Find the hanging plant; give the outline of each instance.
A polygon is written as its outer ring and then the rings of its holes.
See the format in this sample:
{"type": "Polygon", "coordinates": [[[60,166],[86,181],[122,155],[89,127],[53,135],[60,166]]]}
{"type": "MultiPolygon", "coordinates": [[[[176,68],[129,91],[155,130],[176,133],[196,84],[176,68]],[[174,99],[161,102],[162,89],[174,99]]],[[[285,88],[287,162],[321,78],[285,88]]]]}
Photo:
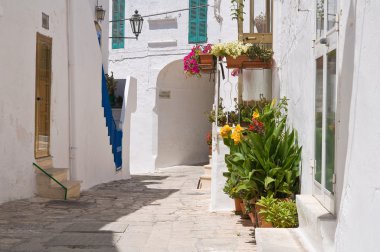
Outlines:
{"type": "MultiPolygon", "coordinates": [[[[194,46],[191,51],[188,55],[184,57],[184,71],[187,76],[194,76],[200,77],[202,68],[201,63],[201,57],[204,57],[205,53],[207,56],[207,54],[212,57],[210,54],[212,47],[211,43],[203,46],[199,45],[194,46]]],[[[210,63],[211,66],[214,63],[210,63]]]]}

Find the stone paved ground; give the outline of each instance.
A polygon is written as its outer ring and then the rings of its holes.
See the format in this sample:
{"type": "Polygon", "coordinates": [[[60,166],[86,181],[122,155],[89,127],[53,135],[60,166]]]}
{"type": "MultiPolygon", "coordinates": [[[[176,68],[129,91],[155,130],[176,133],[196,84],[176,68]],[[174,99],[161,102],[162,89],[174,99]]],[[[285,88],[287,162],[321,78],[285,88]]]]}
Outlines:
{"type": "Polygon", "coordinates": [[[246,220],[242,220],[232,213],[212,213],[208,211],[210,196],[209,191],[196,190],[199,176],[203,173],[202,167],[187,167],[165,168],[158,173],[153,175],[138,175],[129,180],[117,181],[100,185],[83,193],[79,201],[51,201],[39,198],[15,201],[0,205],[0,251],[28,251],[39,252],[43,251],[108,252],[125,251],[132,252],[147,251],[151,252],[170,251],[176,252],[199,251],[256,251],[252,235],[253,229],[246,220]]]}

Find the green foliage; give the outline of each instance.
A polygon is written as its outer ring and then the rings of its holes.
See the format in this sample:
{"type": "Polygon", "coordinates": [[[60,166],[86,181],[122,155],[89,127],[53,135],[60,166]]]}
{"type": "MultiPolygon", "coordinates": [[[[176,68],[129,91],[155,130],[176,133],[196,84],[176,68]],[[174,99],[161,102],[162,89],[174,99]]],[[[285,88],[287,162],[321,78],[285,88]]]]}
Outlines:
{"type": "Polygon", "coordinates": [[[231,12],[232,20],[244,21],[244,15],[246,13],[242,10],[244,10],[244,1],[246,0],[231,0],[231,12]]]}
{"type": "Polygon", "coordinates": [[[224,142],[230,149],[230,154],[226,155],[225,160],[228,170],[224,175],[228,178],[224,190],[232,198],[238,197],[248,201],[257,199],[263,196],[268,196],[276,198],[283,198],[290,197],[299,192],[299,177],[300,175],[299,166],[302,148],[297,145],[297,133],[286,126],[287,112],[287,99],[283,98],[277,105],[275,102],[265,105],[257,119],[265,126],[263,132],[256,132],[245,129],[240,133],[242,134],[240,143],[236,144],[231,137],[224,138],[224,142]]]}
{"type": "Polygon", "coordinates": [[[114,96],[115,88],[116,90],[117,81],[114,79],[113,72],[111,72],[111,75],[107,74],[105,74],[106,78],[106,81],[108,93],[110,96],[114,96]]]}
{"type": "MultiPolygon", "coordinates": [[[[223,99],[221,98],[219,98],[218,116],[217,117],[218,122],[218,126],[222,126],[226,123],[227,119],[226,113],[224,112],[223,99]]],[[[210,123],[214,123],[216,121],[216,117],[215,114],[216,114],[215,110],[211,110],[208,114],[207,112],[207,116],[210,123]]]]}
{"type": "Polygon", "coordinates": [[[257,59],[267,62],[271,60],[273,55],[273,51],[272,50],[256,44],[254,44],[248,48],[247,55],[253,60],[257,59]]]}
{"type": "Polygon", "coordinates": [[[298,218],[296,205],[295,201],[291,200],[279,200],[270,196],[268,197],[263,197],[255,204],[262,207],[259,213],[264,216],[265,221],[272,223],[273,227],[280,228],[293,228],[298,226],[298,218]]]}

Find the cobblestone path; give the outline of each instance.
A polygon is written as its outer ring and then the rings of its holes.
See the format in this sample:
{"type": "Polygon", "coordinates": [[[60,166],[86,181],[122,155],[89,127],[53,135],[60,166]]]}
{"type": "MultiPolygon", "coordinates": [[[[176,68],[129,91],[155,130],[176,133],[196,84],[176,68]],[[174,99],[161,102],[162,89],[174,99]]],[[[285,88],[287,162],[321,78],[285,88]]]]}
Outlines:
{"type": "Polygon", "coordinates": [[[102,184],[82,193],[80,200],[76,201],[57,201],[35,198],[10,202],[0,205],[0,251],[28,251],[39,252],[43,251],[108,252],[124,251],[133,252],[145,251],[154,252],[168,251],[172,252],[203,251],[236,251],[240,252],[251,251],[257,251],[252,238],[253,228],[246,220],[242,220],[232,213],[215,213],[209,212],[210,192],[196,189],[199,177],[203,171],[202,167],[184,166],[164,169],[158,173],[150,175],[135,175],[132,179],[102,184]]]}

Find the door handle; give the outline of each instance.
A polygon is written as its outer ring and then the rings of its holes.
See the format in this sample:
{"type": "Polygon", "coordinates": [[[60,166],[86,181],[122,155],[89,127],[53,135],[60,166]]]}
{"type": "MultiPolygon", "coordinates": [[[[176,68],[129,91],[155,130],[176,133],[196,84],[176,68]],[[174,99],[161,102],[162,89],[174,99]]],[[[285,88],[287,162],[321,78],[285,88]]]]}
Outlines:
{"type": "Polygon", "coordinates": [[[36,99],[37,101],[41,101],[43,99],[41,97],[37,97],[36,99]]]}

